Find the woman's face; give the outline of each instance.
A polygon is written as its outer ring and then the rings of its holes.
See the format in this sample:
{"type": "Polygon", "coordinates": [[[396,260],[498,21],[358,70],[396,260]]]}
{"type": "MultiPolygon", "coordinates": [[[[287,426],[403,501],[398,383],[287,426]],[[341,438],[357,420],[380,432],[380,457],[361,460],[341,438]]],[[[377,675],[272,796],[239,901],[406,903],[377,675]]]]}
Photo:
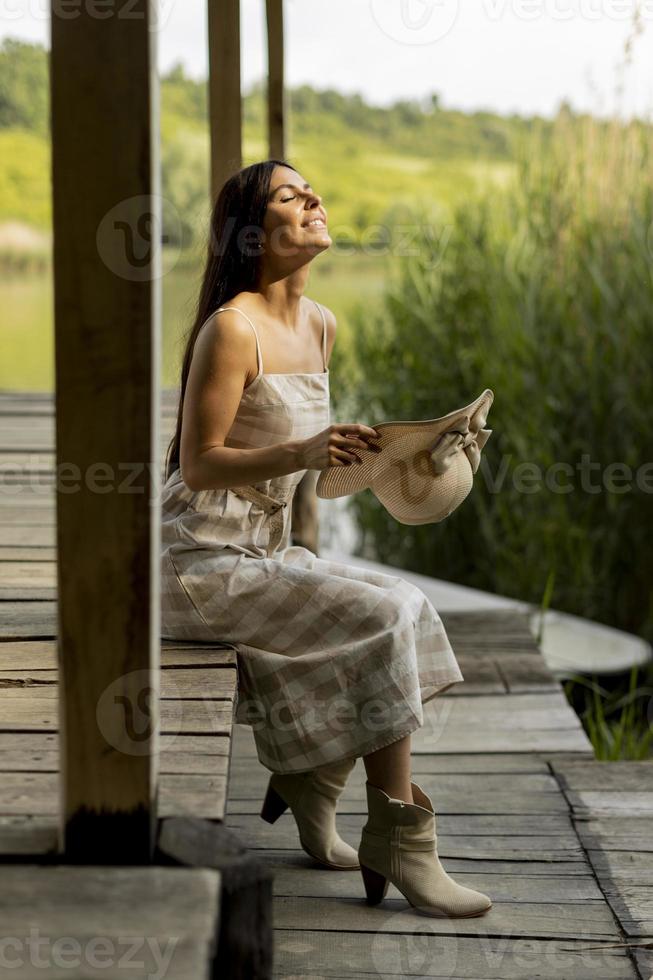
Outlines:
{"type": "Polygon", "coordinates": [[[263,226],[265,253],[282,258],[306,253],[312,257],[330,246],[332,242],[327,230],[327,213],[321,198],[301,175],[288,167],[276,166],[270,182],[270,192],[263,226]]]}

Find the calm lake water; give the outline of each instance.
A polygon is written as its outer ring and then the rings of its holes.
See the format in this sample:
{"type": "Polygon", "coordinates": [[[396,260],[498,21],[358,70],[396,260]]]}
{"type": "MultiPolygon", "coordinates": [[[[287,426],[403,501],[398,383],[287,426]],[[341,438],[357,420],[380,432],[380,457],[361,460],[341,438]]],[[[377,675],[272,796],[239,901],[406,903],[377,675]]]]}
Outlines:
{"type": "MultiPolygon", "coordinates": [[[[51,275],[47,273],[19,278],[0,280],[0,304],[3,313],[0,330],[0,389],[13,390],[54,391],[53,283],[51,275]]],[[[355,303],[373,303],[379,299],[387,273],[386,260],[372,256],[334,256],[325,254],[314,260],[305,295],[324,303],[334,311],[339,321],[338,341],[346,342],[348,313],[355,303]]],[[[189,329],[204,269],[199,265],[179,264],[162,276],[162,387],[177,386],[185,333],[189,329]]]]}

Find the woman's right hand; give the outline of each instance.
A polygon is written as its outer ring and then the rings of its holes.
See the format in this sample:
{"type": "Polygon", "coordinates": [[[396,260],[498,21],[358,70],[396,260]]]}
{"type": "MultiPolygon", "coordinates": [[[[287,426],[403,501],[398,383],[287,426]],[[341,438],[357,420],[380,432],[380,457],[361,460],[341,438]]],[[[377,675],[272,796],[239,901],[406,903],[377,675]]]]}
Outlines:
{"type": "Polygon", "coordinates": [[[381,435],[371,427],[357,423],[334,423],[315,435],[299,442],[300,469],[311,469],[322,470],[333,465],[348,465],[355,462],[361,462],[360,457],[355,454],[354,449],[368,448],[376,452],[381,452],[381,447],[369,443],[368,439],[378,439],[381,435]]]}

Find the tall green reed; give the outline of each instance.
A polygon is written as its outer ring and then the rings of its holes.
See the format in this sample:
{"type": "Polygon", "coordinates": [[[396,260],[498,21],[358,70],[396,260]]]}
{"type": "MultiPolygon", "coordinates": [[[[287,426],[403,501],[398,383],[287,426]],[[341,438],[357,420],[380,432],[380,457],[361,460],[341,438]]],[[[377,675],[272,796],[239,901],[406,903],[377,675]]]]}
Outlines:
{"type": "Polygon", "coordinates": [[[355,309],[351,321],[352,345],[337,374],[347,379],[346,390],[333,392],[337,416],[373,423],[384,420],[438,417],[469,402],[488,386],[496,395],[487,424],[493,429],[470,497],[441,525],[409,526],[396,523],[368,492],[350,498],[361,534],[357,553],[422,573],[538,603],[547,589],[550,606],[653,637],[653,409],[650,396],[653,359],[653,184],[651,128],[639,123],[603,122],[561,111],[550,134],[536,129],[518,151],[517,179],[509,187],[471,198],[448,215],[428,207],[414,217],[411,239],[414,254],[399,256],[379,310],[355,309]]]}

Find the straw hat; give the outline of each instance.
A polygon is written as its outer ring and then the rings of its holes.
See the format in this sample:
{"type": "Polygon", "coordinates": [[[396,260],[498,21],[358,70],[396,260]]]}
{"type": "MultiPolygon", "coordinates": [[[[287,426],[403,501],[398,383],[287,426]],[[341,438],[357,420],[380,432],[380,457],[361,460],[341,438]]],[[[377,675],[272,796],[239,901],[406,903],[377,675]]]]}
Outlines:
{"type": "Polygon", "coordinates": [[[369,449],[355,449],[362,462],[329,466],[321,471],[316,486],[317,497],[329,499],[345,496],[369,488],[398,522],[411,525],[439,522],[453,512],[471,491],[474,475],[479,467],[481,451],[493,430],[483,428],[495,393],[486,388],[471,404],[437,419],[421,421],[398,421],[381,423],[372,427],[380,433],[378,439],[370,438],[368,443],[382,447],[382,453],[369,449]]]}

